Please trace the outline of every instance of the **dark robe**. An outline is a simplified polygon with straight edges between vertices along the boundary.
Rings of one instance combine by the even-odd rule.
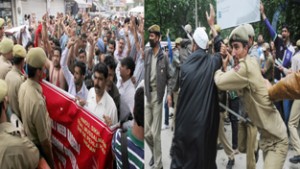
[[[180,90],[177,107],[174,136],[171,149],[171,154],[172,160],[171,165],[171,169],[216,169],[217,142],[219,122],[219,118],[218,93],[217,88],[214,82],[214,74],[216,70],[220,69],[222,62],[220,54],[210,55],[203,50],[199,49],[191,54],[181,68]],[[218,46],[216,51],[219,51]]]

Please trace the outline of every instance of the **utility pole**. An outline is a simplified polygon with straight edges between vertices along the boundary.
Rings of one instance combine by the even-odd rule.
[[[195,28],[199,27],[198,26],[198,15],[197,8],[198,10],[197,4],[197,0],[195,0]]]

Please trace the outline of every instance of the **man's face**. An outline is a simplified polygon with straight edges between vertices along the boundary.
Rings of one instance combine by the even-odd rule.
[[[86,57],[85,53],[80,53],[78,58],[80,59],[78,60],[84,63],[86,63]]]
[[[56,68],[60,67],[60,52],[58,50],[54,50],[54,53],[52,57],[52,61],[55,68],[56,66]]]
[[[290,34],[287,28],[283,28],[282,31],[282,37],[285,42],[288,38],[289,38]]]
[[[111,54],[112,56],[114,51],[115,50],[113,45],[111,44],[108,45],[107,53]]]
[[[111,33],[107,33],[106,36],[108,40],[110,40],[112,36]]]
[[[80,67],[76,66],[74,70],[74,79],[75,85],[78,85],[82,83],[84,78],[84,75],[81,75],[81,72]]]
[[[158,36],[154,33],[150,33],[149,35],[149,39],[150,45],[152,48],[156,47],[157,44],[159,40],[159,36]]]
[[[106,80],[103,74],[98,72],[95,72],[94,75],[94,85],[95,91],[97,95],[102,95],[105,89],[106,85]]]
[[[124,48],[125,44],[124,40],[122,39],[120,39],[118,45],[119,50],[118,48],[119,52],[122,52]]]
[[[130,74],[130,69],[126,68],[128,67],[124,65],[121,65],[120,68],[120,75],[122,79],[123,80],[127,80],[129,78]]]
[[[264,42],[263,36],[261,35],[259,35],[258,38],[258,43],[261,44]]]
[[[233,42],[231,43],[232,47],[232,55],[236,57],[238,58],[236,59],[240,59],[246,57],[248,52],[248,48],[247,46],[245,47],[242,46],[244,45],[240,42]]]

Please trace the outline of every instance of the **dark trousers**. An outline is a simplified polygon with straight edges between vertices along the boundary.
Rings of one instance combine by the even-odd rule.
[[[164,105],[165,113],[165,119],[164,123],[165,125],[169,125],[169,111],[168,104],[167,99]]]
[[[237,149],[238,147],[238,118],[230,113],[229,114],[229,118],[231,122],[232,134],[232,147],[233,149]],[[236,99],[231,100],[233,99],[228,99],[229,101],[229,108],[235,112],[238,113],[239,111],[239,98],[234,98]]]

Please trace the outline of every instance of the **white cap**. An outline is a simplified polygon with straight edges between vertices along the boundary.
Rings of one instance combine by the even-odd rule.
[[[185,28],[185,32],[186,30],[189,34],[190,33],[192,32],[192,28],[190,24],[186,24],[188,25],[185,25],[184,30]]]
[[[198,27],[195,31],[193,35],[193,38],[196,43],[199,47],[203,49],[207,49],[207,45],[209,40],[208,37],[207,33],[206,33],[204,28],[202,27]]]

